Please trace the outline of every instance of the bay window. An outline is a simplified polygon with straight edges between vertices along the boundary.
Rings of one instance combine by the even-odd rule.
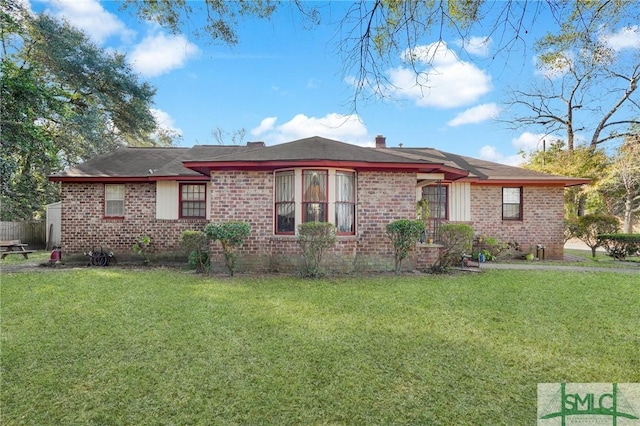
[[[274,173],[275,234],[295,234],[297,224],[308,222],[330,222],[335,225],[338,234],[355,234],[356,178],[355,172],[332,169],[303,169],[299,169],[278,171]]]
[[[338,233],[354,234],[355,230],[355,173],[352,172],[336,171],[335,216],[335,223]]]
[[[303,173],[303,182],[304,194],[302,202],[303,214],[302,222],[327,222],[327,206],[328,202],[327,185],[327,171],[305,170]]]
[[[293,170],[292,171],[277,172],[275,176],[275,197],[276,233],[289,234],[295,234],[295,183]]]

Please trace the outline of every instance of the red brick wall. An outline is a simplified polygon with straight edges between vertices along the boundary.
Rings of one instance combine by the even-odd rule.
[[[208,222],[204,220],[155,220],[155,183],[125,184],[125,219],[104,219],[104,184],[64,183],[62,187],[62,249],[67,254],[82,253],[97,245],[112,250],[118,255],[131,255],[131,247],[138,235],[150,235],[153,253],[178,251],[179,236],[183,230],[202,230]],[[269,172],[228,172],[214,173],[211,180],[211,212],[212,222],[235,220],[247,221],[251,227],[251,234],[238,258],[238,271],[292,271],[300,267],[301,253],[294,236],[273,236],[273,175]],[[338,236],[338,244],[326,256],[325,268],[330,271],[393,270],[393,251],[385,232],[385,225],[394,220],[404,218],[415,218],[415,175],[408,173],[386,173],[360,172],[357,183],[357,236]],[[502,241],[517,241],[526,252],[530,245],[545,244],[547,258],[562,258],[563,203],[563,187],[525,186],[523,194],[524,221],[502,221],[501,186],[473,185],[471,189],[471,223],[476,233],[495,237]],[[438,249],[419,247],[404,263],[406,268],[427,268],[436,258]],[[212,247],[215,270],[224,270],[221,250],[216,243]]]
[[[230,172],[216,172],[212,177],[212,221],[244,220],[251,225],[251,235],[238,255],[238,270],[247,269],[258,271],[295,271],[301,266],[301,251],[294,236],[273,235],[273,174],[269,172]],[[325,257],[324,268],[332,272],[350,272],[354,270],[393,270],[393,254],[391,245],[385,233],[385,225],[395,219],[415,217],[415,174],[362,172],[358,174],[357,189],[357,236],[340,236],[336,245]],[[224,270],[222,252],[216,244],[213,251],[215,270]],[[413,267],[415,258],[406,260],[407,267]]]
[[[207,220],[159,220],[155,219],[155,183],[145,183],[125,184],[125,215],[123,219],[104,218],[104,185],[100,183],[64,183],[62,187],[61,202],[62,200],[61,241],[63,253],[70,254],[82,254],[97,246],[114,251],[117,256],[129,256],[132,252],[131,248],[136,238],[141,235],[151,236],[151,252],[177,251],[180,233],[185,230],[202,230]]]
[[[470,224],[474,229],[476,235],[482,234],[496,238],[502,241],[515,241],[519,243],[523,251],[527,252],[532,245],[535,253],[536,244],[543,244],[545,248],[545,258],[550,259],[561,259],[563,255],[563,240],[564,190],[562,186],[523,186],[523,221],[502,221],[502,186],[484,185],[471,185],[471,216],[473,220]]]

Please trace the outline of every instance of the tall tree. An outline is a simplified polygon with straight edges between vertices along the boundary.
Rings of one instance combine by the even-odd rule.
[[[550,33],[536,43],[538,69],[540,78],[528,88],[510,91],[508,105],[515,118],[508,121],[516,127],[538,128],[547,134],[565,137],[569,153],[575,148],[577,133],[582,134],[591,148],[615,139],[621,140],[632,135],[629,129],[640,123],[640,93],[637,89],[640,81],[640,46],[618,46],[613,41],[612,32],[625,16],[629,3],[624,1],[591,2],[587,1],[575,1],[573,9],[556,33]],[[621,30],[631,32],[638,31],[637,26],[623,26]]]
[[[247,132],[245,128],[238,129],[231,132],[226,131],[220,127],[216,127],[211,133],[214,138],[219,145],[231,144],[232,145],[243,145],[246,137]]]
[[[47,182],[47,175],[123,145],[148,145],[171,144],[172,138],[159,130],[151,109],[155,89],[147,83],[139,81],[121,54],[107,52],[90,42],[85,35],[65,22],[58,21],[47,15],[30,15],[14,0],[0,0],[0,31],[3,53],[1,64],[0,86],[3,102],[0,118],[2,150],[1,156],[3,177],[1,197],[3,220],[23,220],[39,215],[47,202],[55,200],[55,186]]]
[[[600,149],[593,150],[588,147],[582,146],[575,148],[573,152],[567,151],[565,141],[557,140],[552,142],[543,150],[530,153],[521,153],[524,160],[523,168],[559,175],[592,179],[591,185],[565,188],[565,218],[573,218],[583,215],[587,208],[594,213],[600,213],[600,202],[598,189],[609,165],[609,160],[604,150]]]

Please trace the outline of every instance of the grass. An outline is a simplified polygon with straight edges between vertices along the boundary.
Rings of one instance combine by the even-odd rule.
[[[535,423],[537,382],[640,382],[640,289],[637,276],[612,272],[574,273],[493,270],[477,274],[447,276],[361,277],[308,281],[285,277],[206,278],[167,270],[127,270],[109,268],[4,274],[2,278],[2,375],[1,400],[2,424],[503,424],[514,425]]]
[[[15,265],[29,262],[46,263],[51,255],[49,251],[38,250],[28,254],[28,259],[24,259],[23,255],[19,255],[13,254],[14,255],[9,255],[4,259],[0,259],[0,266],[11,265]]]
[[[610,267],[615,267],[634,266],[640,262],[640,256],[629,256],[623,261],[618,261],[607,255],[605,252],[597,251],[595,259],[592,255],[591,250],[565,249],[564,252],[571,255],[582,258],[582,262],[587,266]]]

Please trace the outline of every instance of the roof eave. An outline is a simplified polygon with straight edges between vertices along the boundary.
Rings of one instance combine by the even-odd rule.
[[[209,181],[209,177],[201,175],[178,175],[156,176],[59,176],[53,175],[55,176],[49,176],[49,180],[53,182],[80,183],[129,183],[144,182],[167,181]]]
[[[268,171],[280,169],[300,167],[326,167],[347,168],[359,171],[385,171],[427,173],[441,172],[446,174],[448,180],[455,180],[468,176],[468,171],[436,163],[415,163],[393,162],[375,162],[311,159],[313,160],[281,160],[259,161],[232,161],[228,162],[220,161],[186,161],[182,163],[185,167],[203,174],[209,175],[212,170],[235,170],[258,171]]]
[[[591,183],[591,179],[571,178],[564,178],[560,177],[556,178],[546,178],[542,179],[530,178],[495,178],[483,179],[474,177],[462,179],[463,181],[476,184],[491,185],[544,185],[563,186],[568,187],[582,185]]]

